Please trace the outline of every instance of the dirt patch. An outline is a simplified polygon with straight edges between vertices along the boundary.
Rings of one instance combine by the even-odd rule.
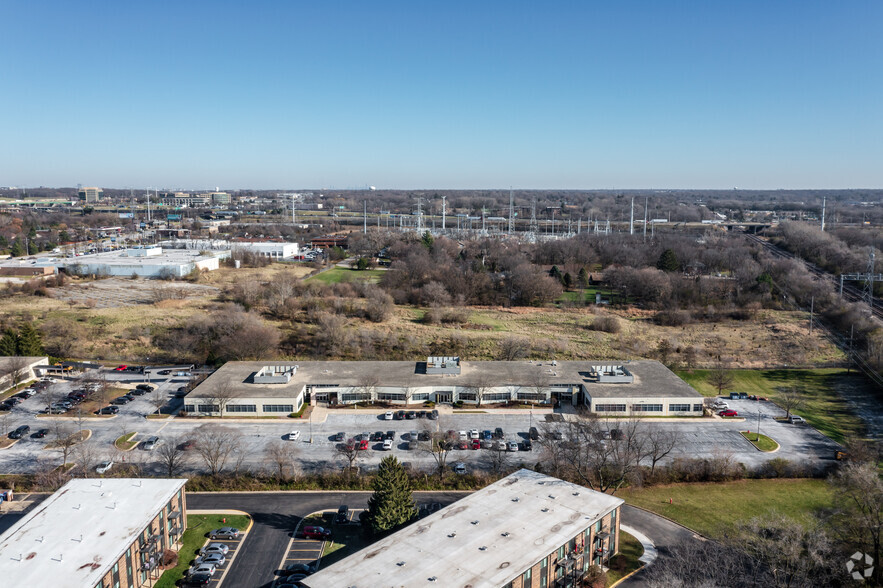
[[[177,301],[196,298],[216,297],[219,291],[216,287],[185,282],[163,282],[158,280],[109,278],[104,280],[71,282],[63,287],[50,289],[51,297],[75,305],[79,304],[91,308],[108,308],[149,304],[170,299]]]

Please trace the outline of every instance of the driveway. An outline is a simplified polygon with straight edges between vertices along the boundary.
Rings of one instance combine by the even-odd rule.
[[[671,556],[670,548],[675,544],[685,541],[699,541],[704,539],[700,538],[691,531],[662,517],[635,507],[624,505],[622,509],[622,525],[627,525],[646,535],[654,543],[658,553],[658,559],[663,559]],[[647,566],[619,585],[637,588],[647,586],[646,580]]]

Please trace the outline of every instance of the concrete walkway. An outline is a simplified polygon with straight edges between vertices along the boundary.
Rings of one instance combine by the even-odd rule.
[[[644,565],[649,565],[657,559],[658,553],[652,540],[642,533],[632,527],[620,524],[620,529],[625,532],[635,537],[642,545],[644,552],[639,559]]]

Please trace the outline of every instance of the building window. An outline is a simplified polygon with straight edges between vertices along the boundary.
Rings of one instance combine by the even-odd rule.
[[[516,396],[518,400],[531,401],[541,402],[547,399],[547,395],[542,393],[538,393],[518,392]]]
[[[693,411],[696,412],[701,412],[703,409],[703,405],[701,404],[694,404],[693,407]]]
[[[669,404],[669,412],[691,412],[691,404]]]
[[[522,576],[522,588],[532,588],[532,568],[529,568]]]
[[[595,412],[626,412],[626,404],[595,404]]]
[[[345,403],[348,402],[355,402],[366,401],[371,399],[371,393],[345,393],[341,395],[341,401]]]
[[[385,393],[378,393],[377,397],[379,400],[388,401],[405,401],[405,393],[389,393],[383,392]]]
[[[559,561],[565,558],[565,546],[563,545],[559,547],[557,555],[557,558]]]
[[[663,412],[663,404],[633,404],[632,407],[632,411],[637,412]]]
[[[412,401],[424,401],[428,399],[430,395],[428,394],[430,393],[413,393],[411,397]]]
[[[262,406],[263,412],[288,413],[294,412],[293,405],[280,405],[272,404],[268,405],[266,404]]]
[[[476,399],[476,394],[474,393],[460,392],[458,395],[458,399],[462,401],[475,401]]]
[[[507,392],[508,393],[490,393],[484,395],[483,400],[487,402],[491,402],[506,401],[511,399],[511,394]]]
[[[256,405],[236,405],[230,404],[226,406],[225,411],[229,413],[256,413]]]
[[[219,411],[218,405],[210,404],[198,404],[196,412],[205,413],[213,413]]]

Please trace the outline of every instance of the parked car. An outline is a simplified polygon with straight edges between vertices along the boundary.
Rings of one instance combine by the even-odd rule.
[[[408,411],[406,415],[406,419],[415,419],[417,418],[417,414],[416,411]]]
[[[438,410],[433,409],[429,414],[428,412],[428,418],[431,420],[436,420],[440,417],[439,416]]]
[[[111,415],[119,413],[119,407],[111,405],[106,407],[101,408],[98,412],[98,414],[109,414]]]
[[[481,448],[481,441],[478,439],[473,439],[471,442],[471,449],[473,450],[477,450]]]
[[[295,441],[299,440],[300,436],[300,431],[292,431],[286,435],[287,440]]]
[[[400,410],[395,413],[395,419],[398,420],[403,420],[405,417],[405,411],[401,410]]]
[[[385,440],[394,440],[396,436],[396,432],[391,430],[390,430],[386,432],[385,436]]]
[[[493,438],[493,432],[489,430],[483,430],[481,434],[481,439],[485,440],[489,440]]]
[[[200,549],[200,554],[205,555],[211,553],[215,553],[228,554],[229,548],[226,544],[220,543],[211,543],[207,545]]]
[[[788,422],[792,424],[805,424],[806,420],[802,417],[797,415],[790,415],[789,419],[788,417]]]
[[[186,582],[187,586],[206,586],[210,585],[212,579],[211,574],[207,573],[192,573],[188,578]]]
[[[471,445],[470,441],[465,440],[461,440],[463,441],[458,441],[456,446],[458,450],[466,450],[470,449]]]
[[[114,368],[114,372],[115,371],[121,372],[126,370],[128,366],[126,365],[119,365],[118,367]]]
[[[32,436],[34,438],[43,438],[49,433],[49,429],[47,428],[42,428],[33,433]]]
[[[130,390],[127,394],[131,396],[142,396],[148,392],[143,389],[137,388]]]
[[[385,439],[383,442],[382,449],[387,451],[392,450],[393,446],[393,441],[390,439]]]
[[[151,436],[142,443],[142,449],[149,451],[151,451],[157,447],[161,442],[158,436]]]
[[[429,431],[425,430],[422,430],[418,435],[417,439],[420,441],[429,441],[430,439],[430,435]]]
[[[133,397],[128,395],[124,395],[113,400],[112,402],[115,404],[120,405],[124,405],[129,403],[133,401],[134,399]]]
[[[301,533],[305,539],[327,540],[331,538],[331,531],[320,526],[305,526]]]
[[[369,449],[369,440],[367,439],[362,439],[359,443],[357,449],[360,450],[365,450]]]
[[[480,438],[479,437],[479,431],[476,429],[470,429],[468,433],[468,438],[472,440]]]
[[[460,430],[457,434],[459,440],[464,441],[469,439],[470,438],[468,432],[464,430]]]
[[[27,425],[21,425],[14,430],[9,433],[8,436],[11,439],[20,439],[30,431],[30,427]]]
[[[452,471],[456,474],[463,475],[467,473],[466,470],[465,464],[461,462],[456,462],[452,467]]]
[[[409,432],[409,440],[413,441],[417,441],[419,438],[417,430],[413,430]]]
[[[517,452],[519,449],[518,443],[515,441],[508,441],[507,446],[507,450],[511,452]]]
[[[181,372],[175,372],[174,376],[179,377],[189,377],[191,376],[191,372],[183,371],[179,371]]]
[[[335,518],[335,523],[340,524],[344,524],[349,522],[349,510],[347,505],[341,505],[338,509],[337,514]]]
[[[235,528],[231,527],[223,527],[218,529],[212,530],[209,534],[210,539],[234,539],[239,537],[239,530]]]
[[[188,571],[188,576],[192,577],[198,575],[204,574],[210,577],[215,573],[216,569],[215,565],[209,564],[196,564],[191,567]]]
[[[729,409],[727,410],[723,410],[718,413],[720,417],[734,417],[738,416],[738,412],[735,410]]]
[[[375,442],[379,442],[383,440],[384,438],[384,433],[381,431],[375,431],[371,436],[370,440]]]
[[[521,442],[519,449],[521,451],[532,451],[532,442],[528,439]]]
[[[184,441],[179,445],[179,449],[183,451],[187,451],[193,449],[196,445],[196,444],[195,440],[189,439]]]
[[[30,398],[37,394],[37,390],[33,388],[24,388],[19,394],[23,396],[25,398]]]
[[[172,372],[172,370],[165,369],[157,372],[159,376],[160,375],[170,375]]]
[[[346,436],[345,432],[339,432],[333,437],[333,441],[339,442],[343,442],[345,440]]]
[[[196,558],[196,565],[210,564],[218,567],[223,565],[226,563],[226,559],[225,554],[221,553],[209,553]]]
[[[302,574],[308,575],[316,572],[312,565],[299,563],[293,563],[295,564],[290,564],[284,568],[284,574],[281,575]]]
[[[428,412],[424,410],[425,411],[418,411],[417,413],[417,417],[420,418],[425,418],[428,416]]]
[[[498,427],[494,430],[493,438],[500,439],[504,438],[504,432],[502,428]]]
[[[387,420],[393,420],[394,416],[394,413],[391,411],[387,411],[384,415],[384,419]]]
[[[153,386],[149,384],[144,383],[142,384],[137,384],[136,389],[145,391],[146,392],[151,392],[155,389],[154,388]]]
[[[530,440],[534,441],[539,439],[539,435],[538,430],[537,428],[532,426],[529,429],[528,435]]]

